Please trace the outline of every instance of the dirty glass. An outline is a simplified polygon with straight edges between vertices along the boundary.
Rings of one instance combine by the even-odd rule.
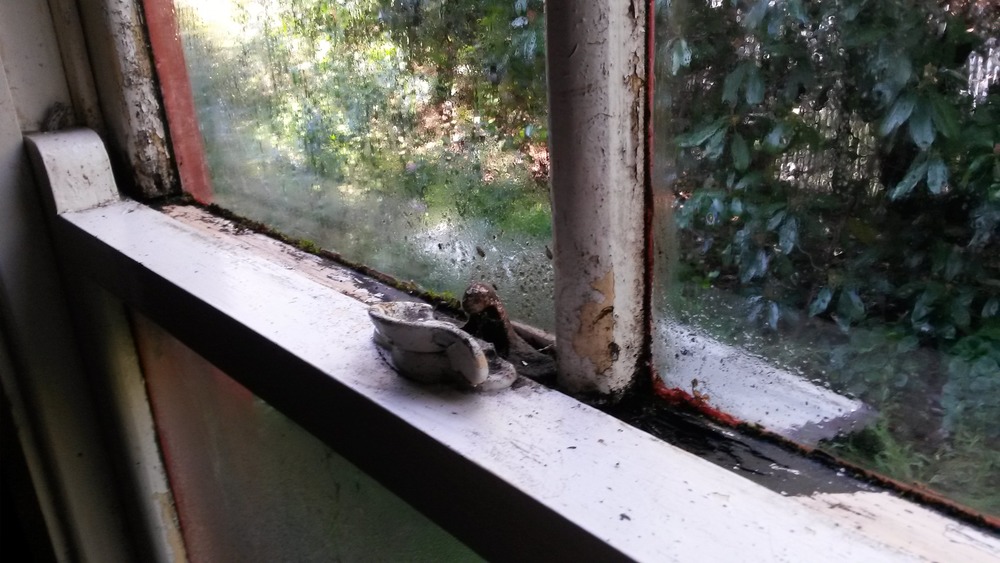
[[[994,2],[871,0],[802,1],[798,0],[664,0],[656,2],[655,185],[657,209],[656,362],[671,396],[706,411],[715,409],[907,483],[919,483],[978,511],[1000,516],[1000,91],[1000,6]]]
[[[440,294],[460,295],[471,281],[494,283],[514,317],[552,328],[551,214],[549,209],[543,1],[539,0],[220,0],[206,1],[176,0],[177,16],[209,167],[215,203],[271,227]]]

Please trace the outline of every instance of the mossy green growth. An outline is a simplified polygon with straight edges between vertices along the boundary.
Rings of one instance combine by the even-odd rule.
[[[319,254],[322,252],[322,248],[317,245],[317,244],[310,240],[300,240],[297,246],[299,249],[312,254]]]

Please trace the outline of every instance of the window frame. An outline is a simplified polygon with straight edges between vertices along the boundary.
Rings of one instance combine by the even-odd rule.
[[[198,298],[162,272],[156,272],[97,233],[73,223],[76,217],[94,210],[64,211],[52,218],[57,244],[66,259],[65,265],[73,274],[98,282],[118,298],[144,312],[184,342],[207,357],[270,402],[351,459],[362,460],[359,465],[480,552],[497,558],[525,555],[525,548],[542,557],[552,557],[555,548],[560,556],[592,559],[604,555],[611,559],[625,556],[620,538],[608,538],[604,530],[588,530],[571,517],[556,512],[514,480],[505,479],[449,447],[441,437],[422,432],[399,420],[395,413],[378,410],[337,385],[302,357],[291,353],[244,322],[223,313],[219,304]],[[336,420],[346,424],[363,420],[370,429],[382,427],[383,437],[399,447],[395,456],[404,451],[424,465],[424,473],[463,492],[460,506],[445,506],[439,494],[426,491],[426,483],[370,447],[371,437],[344,437],[327,419],[329,402],[333,398],[345,407]],[[750,553],[748,545],[767,551],[753,540],[761,535],[761,521],[748,519],[741,521],[721,520],[728,512],[705,500],[705,506],[677,509],[681,522],[671,521],[671,534],[701,533],[685,523],[685,515],[699,514],[705,521],[723,522],[726,535],[738,529],[748,543],[734,548],[733,555]],[[712,484],[717,488],[730,485],[740,494],[773,506],[764,513],[779,514],[788,504],[769,491],[757,493],[755,485],[736,484],[743,478],[731,475]],[[302,381],[289,387],[277,386],[258,377],[262,365],[272,366],[274,370],[299,372]],[[770,530],[803,554],[815,554],[816,545],[796,538],[794,528],[780,531]],[[673,455],[688,456],[657,440],[646,440],[643,445],[653,451],[671,451]],[[154,243],[155,251],[184,253],[188,250],[163,239]],[[128,204],[113,203],[103,209],[125,211]],[[890,554],[902,554],[901,547],[889,547],[875,539]],[[642,496],[645,492],[640,486],[620,494]],[[628,242],[646,252],[646,239]],[[865,545],[864,534],[852,536],[860,547]],[[652,473],[642,484],[652,484],[660,476]],[[127,208],[143,215],[154,212],[145,208]],[[614,418],[598,415],[606,424],[615,424]],[[485,518],[474,522],[469,516],[470,511]],[[247,356],[246,350],[259,351],[261,357]],[[327,390],[316,395],[310,384]],[[556,398],[555,392],[545,392],[545,397]],[[587,410],[582,404],[569,410]],[[519,538],[517,542],[502,541],[512,537]],[[832,526],[833,519],[820,519]],[[687,554],[697,556],[700,552],[693,550]],[[712,529],[710,537],[721,530]]]
[[[506,392],[478,394],[438,387],[426,388],[399,378],[380,358],[370,336],[366,305],[305,277],[304,273],[248,251],[238,235],[222,233],[215,238],[161,212],[129,200],[118,200],[106,167],[103,196],[67,206],[53,218],[53,233],[68,273],[75,278],[91,280],[157,324],[488,559],[569,560],[681,560],[731,558],[808,560],[943,558],[963,552],[968,560],[992,552],[1000,557],[1000,540],[886,492],[785,496],[655,438],[566,395],[526,380]],[[36,168],[56,193],[81,192],[65,153],[80,152],[82,135],[100,147],[100,140],[87,130],[27,137]],[[947,542],[914,543],[910,535],[947,538]]]

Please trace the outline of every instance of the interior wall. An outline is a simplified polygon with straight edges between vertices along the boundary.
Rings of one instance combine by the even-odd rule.
[[[40,129],[49,107],[70,102],[47,2],[41,0],[0,3],[0,211],[0,330],[9,347],[10,368],[0,372],[0,379],[11,406],[12,424],[0,431],[15,434],[22,446],[56,557],[62,560],[128,560],[131,552],[101,437],[73,331],[38,191],[23,148],[22,133]]]

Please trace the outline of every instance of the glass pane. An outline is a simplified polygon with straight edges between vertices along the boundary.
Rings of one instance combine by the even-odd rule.
[[[176,504],[188,557],[193,561],[480,561],[475,553],[325,445],[148,320],[135,315],[135,334],[171,487]]]
[[[814,442],[836,455],[906,482],[919,482],[980,511],[1000,515],[1000,41],[1000,9],[996,3],[916,1],[676,0],[656,2],[656,200],[661,211],[658,228],[657,365],[668,386],[685,392],[695,404],[715,407],[795,439]]]
[[[552,324],[551,218],[547,185],[548,170],[543,1],[333,0],[177,0],[178,16],[216,200],[222,206],[397,277],[459,296],[473,280],[495,283],[513,315],[549,329]]]

